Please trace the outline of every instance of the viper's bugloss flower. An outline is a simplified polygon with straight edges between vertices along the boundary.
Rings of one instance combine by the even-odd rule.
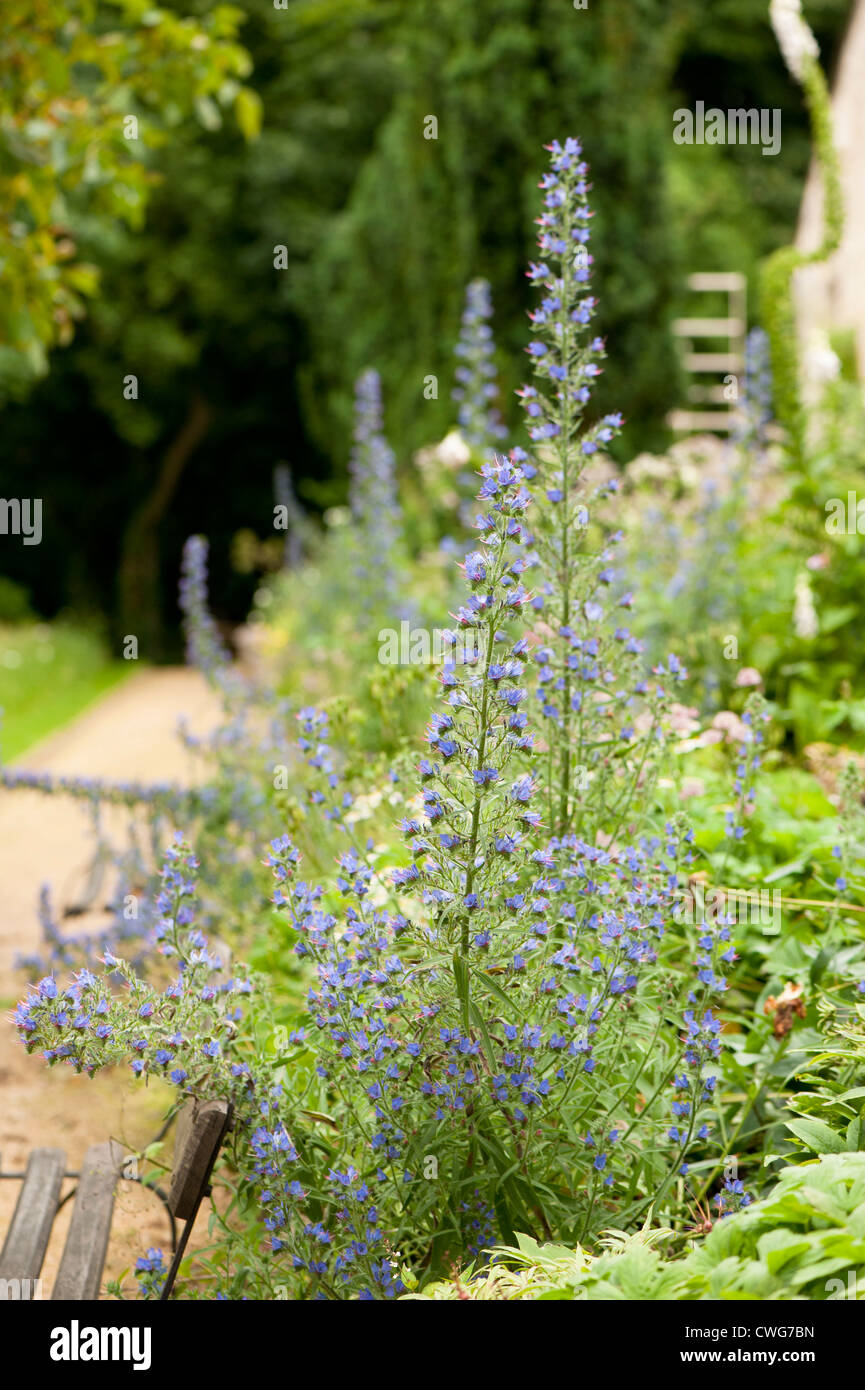
[[[744,387],[739,404],[739,413],[733,437],[740,446],[755,449],[758,455],[765,453],[769,440],[769,428],[773,419],[772,401],[773,394],[768,335],[761,327],[753,327],[746,336]]]
[[[746,1191],[742,1180],[729,1176],[725,1178],[723,1189],[716,1196],[714,1200],[720,1218],[725,1218],[750,1205],[753,1200],[753,1196]]]
[[[381,381],[377,371],[369,368],[359,376],[355,385],[354,445],[349,462],[349,503],[354,531],[351,562],[356,580],[356,595],[362,616],[368,618],[387,609],[401,589],[403,581],[399,553],[402,531],[402,520],[397,493],[395,456],[383,432]]]
[[[453,399],[459,403],[458,420],[460,430],[467,444],[482,451],[493,448],[505,438],[507,433],[494,402],[498,395],[494,357],[495,351],[491,326],[492,309],[489,282],[479,278],[470,282],[467,288],[460,336],[454,351],[460,362],[455,373],[456,385],[452,393]]]
[[[163,1251],[159,1248],[151,1247],[146,1251],[146,1256],[138,1257],[135,1264],[135,1274],[139,1289],[139,1296],[143,1298],[158,1298],[167,1277],[168,1270],[164,1262]]]
[[[534,607],[544,613],[545,641],[535,650],[537,706],[550,752],[545,762],[545,800],[557,832],[566,833],[578,819],[596,814],[597,797],[609,794],[609,764],[603,778],[591,775],[604,761],[604,747],[611,739],[633,748],[639,762],[633,709],[639,688],[641,646],[629,635],[616,639],[606,594],[617,576],[609,561],[615,537],[599,549],[589,537],[590,503],[613,492],[613,479],[590,489],[587,469],[623,428],[623,417],[616,410],[591,421],[592,386],[599,374],[606,349],[603,339],[590,331],[598,304],[589,287],[592,274],[590,184],[580,142],[572,138],[549,145],[549,168],[541,180],[541,214],[538,219],[540,260],[530,265],[529,276],[540,298],[530,317],[534,333],[528,347],[535,382],[519,391],[525,409],[527,431],[537,453],[534,460],[548,506],[533,532]],[[646,694],[651,705],[661,706],[667,695],[660,687]],[[629,607],[630,593],[617,600]]]
[[[230,656],[208,608],[208,590],[207,573],[208,543],[204,537],[195,535],[188,538],[183,549],[179,595],[179,603],[184,616],[187,646],[187,661],[209,676],[221,668],[227,668],[230,663]]]
[[[230,1159],[264,1251],[243,1251],[271,1293],[282,1281],[297,1298],[395,1298],[405,1291],[400,1271],[443,1256],[480,1258],[536,1201],[544,1229],[592,1240],[610,1223],[610,1189],[662,1200],[691,1158],[704,1164],[722,1043],[718,1008],[735,952],[728,923],[713,919],[684,930],[676,914],[694,853],[694,834],[676,817],[662,827],[648,818],[672,687],[686,675],[674,654],[644,671],[642,645],[622,621],[617,533],[600,507],[616,492],[615,481],[589,477],[623,423],[617,411],[592,420],[592,391],[606,347],[594,332],[587,172],[578,142],[555,143],[541,187],[540,259],[528,272],[538,291],[530,351],[535,383],[521,391],[536,459],[522,449],[485,459],[476,485],[475,539],[465,555],[436,707],[430,716],[414,795],[403,792],[403,755],[376,766],[375,794],[398,807],[394,837],[358,837],[344,759],[323,708],[300,708],[293,768],[306,800],[341,836],[320,855],[321,823],[312,821],[315,862],[336,863],[324,883],[310,882],[291,836],[273,832],[269,799],[257,856],[208,824],[201,843],[242,861],[244,889],[230,910],[266,926],[269,951],[292,951],[308,992],[303,1027],[277,1025],[287,1001],[256,992],[241,963],[223,971],[208,936],[225,904],[199,880],[198,858],[182,835],[167,847],[150,923],[160,970],[150,985],[109,942],[104,972],[82,972],[65,988],[52,967],[15,1009],[15,1023],[25,1048],[86,1073],[125,1060],[137,1075],[171,1081],[184,1102],[218,1095],[234,1106]],[[379,381],[370,373],[359,381],[351,486],[359,603],[382,592],[399,550],[393,460],[383,435]],[[204,552],[192,546],[186,592],[203,663],[223,669],[205,609]],[[737,794],[747,798],[753,769],[749,738],[736,770]],[[232,776],[216,786],[232,824],[239,808]],[[232,722],[218,747],[251,748],[239,722]],[[273,914],[260,893],[257,858],[270,870]],[[285,746],[285,718],[268,734],[270,750]],[[156,1252],[148,1251],[139,1274],[157,1274]],[[748,1196],[732,1189],[719,1206]]]

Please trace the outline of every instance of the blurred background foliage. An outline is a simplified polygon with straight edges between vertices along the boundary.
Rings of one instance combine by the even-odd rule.
[[[230,565],[231,539],[241,527],[269,533],[274,464],[290,458],[301,502],[314,510],[344,502],[353,379],[368,364],[383,374],[387,432],[405,470],[415,449],[441,438],[453,424],[453,353],[466,281],[479,274],[491,281],[504,411],[513,428],[530,293],[526,282],[541,144],[571,131],[582,136],[593,170],[599,323],[611,350],[595,407],[622,409],[628,421],[618,460],[666,445],[665,415],[682,397],[668,321],[682,306],[685,274],[694,269],[743,270],[753,281],[757,261],[793,234],[810,148],[801,93],[786,73],[762,4],[739,0],[592,0],[580,11],[567,0],[298,0],[149,5],[140,0],[67,0],[59,5],[7,0],[0,51],[12,78],[0,98],[0,190],[11,215],[0,232],[4,280],[23,275],[20,222],[32,244],[32,283],[62,296],[23,329],[14,296],[0,310],[2,495],[44,498],[44,542],[39,548],[4,544],[4,574],[25,588],[40,617],[70,609],[102,615],[115,635],[136,631],[148,656],[177,655],[175,591],[180,546],[193,530],[211,536],[214,606],[224,618],[242,618],[257,580]],[[768,159],[752,146],[676,146],[672,111],[699,100],[722,107],[781,107],[783,151]],[[849,0],[810,0],[807,8],[830,75],[850,10]],[[65,140],[37,123],[60,97],[71,107],[74,139]],[[122,118],[138,113],[142,137],[132,146],[122,135]],[[438,399],[424,399],[424,377],[438,377]],[[138,399],[123,397],[127,376],[137,377]],[[39,185],[29,210],[20,179]]]

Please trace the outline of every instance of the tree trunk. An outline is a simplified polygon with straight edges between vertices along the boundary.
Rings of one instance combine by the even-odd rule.
[[[211,408],[200,392],[194,391],[190,397],[185,421],[164,455],[150,493],[131,517],[123,537],[118,574],[118,607],[119,637],[135,636],[138,640],[138,653],[143,660],[156,661],[164,654],[163,627],[159,586],[159,526],[172,500],[186,464],[207,433],[212,417]]]

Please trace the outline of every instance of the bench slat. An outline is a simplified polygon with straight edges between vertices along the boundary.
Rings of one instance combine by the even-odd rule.
[[[227,1101],[215,1100],[198,1105],[192,1113],[182,1111],[178,1123],[178,1145],[168,1204],[176,1218],[187,1220],[194,1214],[230,1118],[231,1108]]]
[[[58,1148],[45,1147],[33,1149],[29,1158],[26,1173],[0,1259],[0,1279],[35,1279],[39,1276],[59,1201],[60,1191],[66,1166],[66,1154]]]
[[[123,1157],[122,1147],[115,1140],[89,1147],[83,1161],[69,1230],[51,1300],[94,1301],[98,1299],[110,1232],[116,1183],[120,1173]]]

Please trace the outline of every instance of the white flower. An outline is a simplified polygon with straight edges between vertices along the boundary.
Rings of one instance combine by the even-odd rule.
[[[770,20],[787,67],[795,78],[801,82],[806,59],[817,59],[820,49],[813,33],[802,16],[800,0],[770,0]]]
[[[795,583],[794,596],[793,627],[797,636],[806,640],[811,640],[817,636],[818,630],[818,620],[811,589],[809,576],[807,572],[803,570],[798,575]]]
[[[353,824],[369,819],[382,800],[382,790],[374,789],[363,795],[358,795],[355,799],[351,809],[345,816],[346,823]]]
[[[444,467],[454,469],[465,465],[471,459],[471,451],[458,429],[452,429],[438,445],[436,451],[439,460]]]
[[[438,444],[421,449],[414,455],[414,462],[421,471],[444,469],[454,472],[468,463],[471,457],[471,450],[458,429],[452,429]]]
[[[841,370],[840,360],[830,345],[827,335],[821,331],[813,335],[804,355],[803,366],[805,377],[813,385],[822,386],[838,378]]]

